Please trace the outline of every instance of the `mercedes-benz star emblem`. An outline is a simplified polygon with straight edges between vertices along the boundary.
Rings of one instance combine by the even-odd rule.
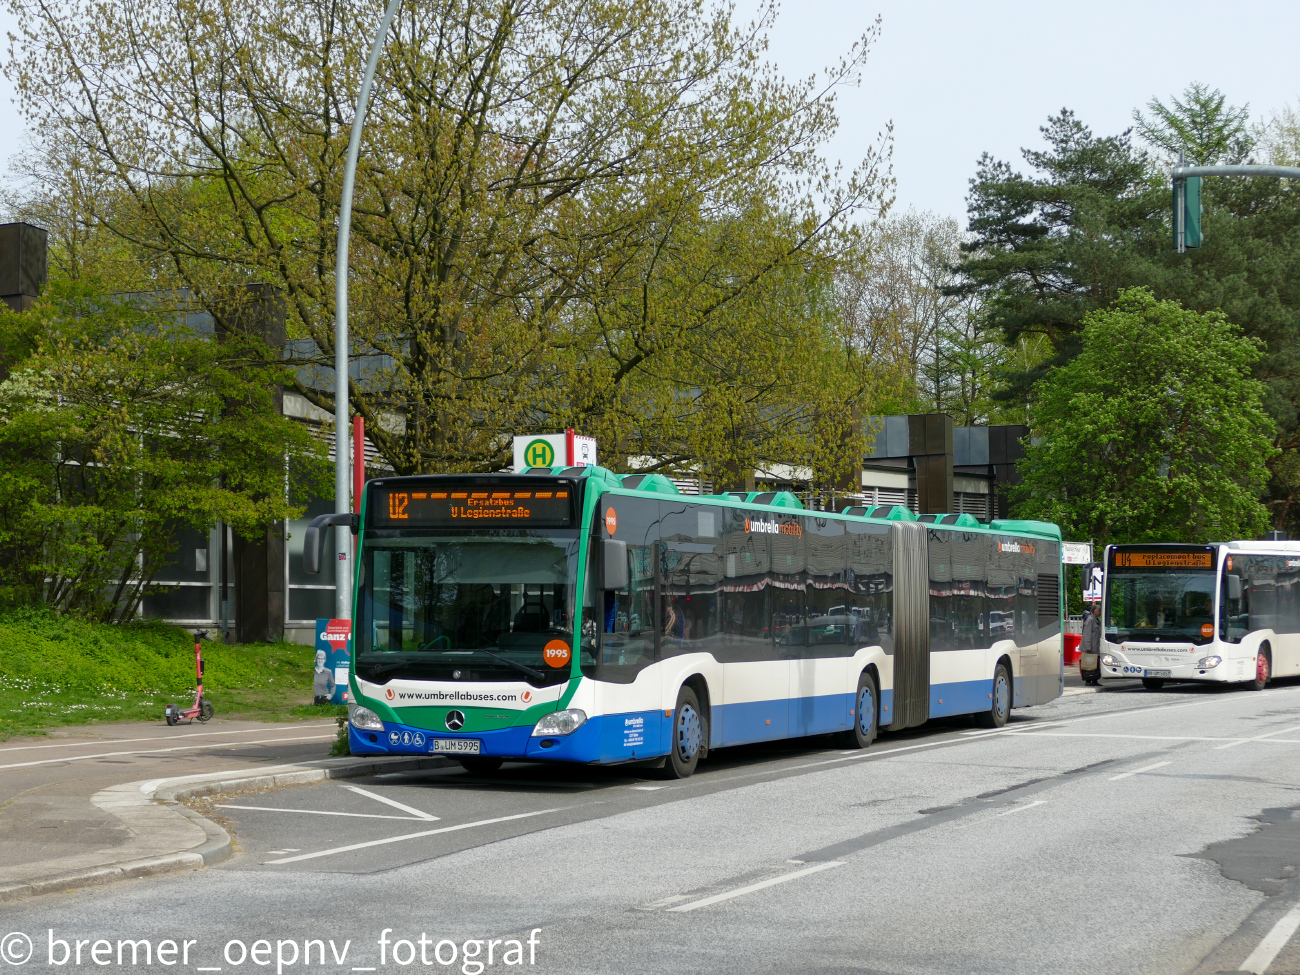
[[[450,730],[457,731],[464,727],[465,721],[465,716],[460,710],[452,710],[447,713],[445,720],[446,727]]]

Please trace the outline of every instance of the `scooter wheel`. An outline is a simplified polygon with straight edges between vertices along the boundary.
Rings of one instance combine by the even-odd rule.
[[[205,700],[201,703],[198,715],[198,719],[201,723],[205,723],[212,718],[215,712],[214,706]]]
[[[175,726],[178,722],[177,716],[171,713],[167,713],[165,717],[166,722],[168,726]]]

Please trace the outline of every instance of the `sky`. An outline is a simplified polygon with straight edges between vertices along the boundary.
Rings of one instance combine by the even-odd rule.
[[[769,43],[769,59],[789,78],[805,77],[834,63],[879,15],[883,29],[865,64],[860,87],[839,91],[841,128],[827,152],[849,167],[861,160],[889,121],[894,122],[894,166],[898,205],[958,218],[964,228],[967,187],[982,152],[1020,165],[1020,149],[1041,144],[1039,128],[1050,115],[1068,106],[1099,135],[1115,133],[1130,125],[1132,110],[1156,96],[1166,100],[1196,80],[1221,89],[1233,104],[1248,103],[1254,115],[1265,117],[1285,104],[1300,105],[1300,73],[1295,71],[1294,48],[1300,33],[1300,2],[1199,0],[1066,3],[1061,0],[785,0]],[[17,147],[22,126],[8,81],[0,77],[0,168]],[[756,8],[755,0],[737,0],[737,16],[747,20]],[[13,18],[1,12],[0,34],[13,29]]]

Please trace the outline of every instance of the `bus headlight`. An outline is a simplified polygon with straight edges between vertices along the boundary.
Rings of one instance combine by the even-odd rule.
[[[1101,656],[1100,661],[1104,666],[1113,666],[1115,662],[1114,656],[1108,653]]]
[[[1217,655],[1210,655],[1199,660],[1196,665],[1197,669],[1201,669],[1205,670],[1214,668],[1221,664],[1222,658]]]
[[[566,709],[543,716],[537,723],[532,732],[532,737],[555,737],[568,735],[577,730],[587,719],[585,712],[579,709]]]
[[[349,721],[351,725],[359,730],[372,731],[384,731],[384,724],[380,717],[373,711],[367,708],[353,704],[349,704]]]

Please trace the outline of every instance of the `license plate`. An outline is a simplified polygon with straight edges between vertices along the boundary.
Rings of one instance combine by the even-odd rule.
[[[433,739],[430,748],[430,752],[437,753],[460,754],[480,754],[482,741],[469,739]]]
[[[1148,669],[1144,671],[1144,677],[1159,678],[1169,678],[1171,675],[1171,671],[1167,669]]]

